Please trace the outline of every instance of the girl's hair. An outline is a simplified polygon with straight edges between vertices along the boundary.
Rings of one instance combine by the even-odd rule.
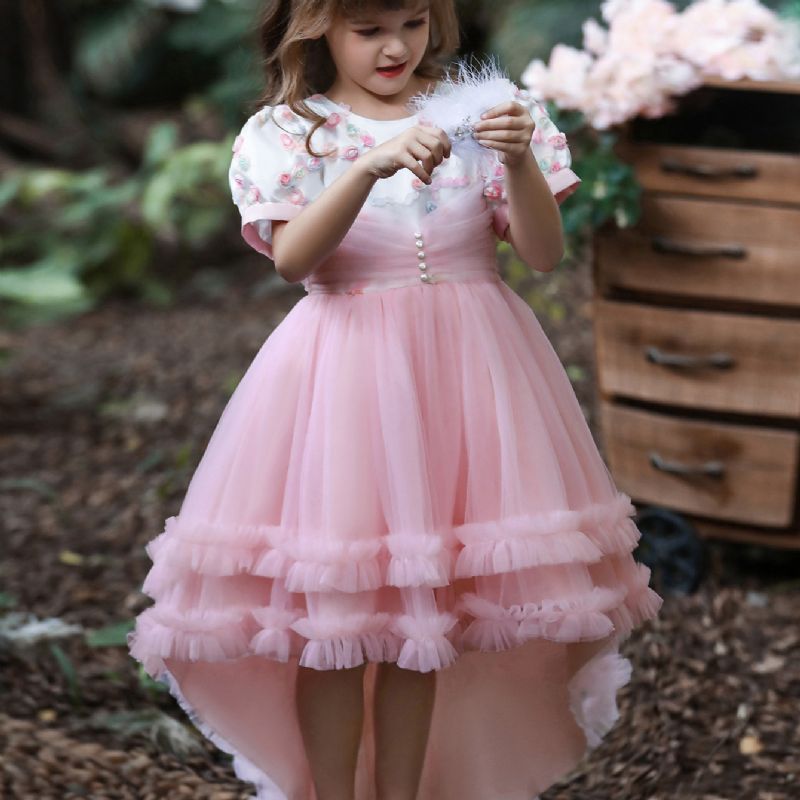
[[[297,115],[314,122],[305,139],[306,150],[313,156],[323,157],[311,149],[310,141],[313,134],[327,119],[302,101],[309,95],[326,92],[336,78],[336,70],[324,34],[336,17],[352,18],[367,10],[396,10],[408,7],[415,0],[266,0],[260,24],[260,45],[266,77],[264,93],[256,100],[257,110],[265,105],[287,104]],[[431,0],[429,45],[414,75],[440,81],[449,71],[445,61],[455,53],[460,44],[458,20],[453,0]]]

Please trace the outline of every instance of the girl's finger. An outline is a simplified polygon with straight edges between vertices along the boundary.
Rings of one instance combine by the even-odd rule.
[[[524,109],[513,101],[507,101],[491,108],[484,112],[480,117],[484,119],[490,117],[494,117],[505,114],[516,116]]]
[[[525,128],[525,121],[519,118],[500,117],[492,119],[480,121],[473,126],[476,132],[483,132],[493,130],[521,130]]]
[[[449,156],[449,144],[445,148],[445,142],[438,136],[423,131],[419,136],[418,141],[435,153],[441,146],[443,158]],[[443,132],[442,136],[447,136]]]
[[[425,183],[430,184],[432,179],[430,175],[414,157],[410,153],[406,153],[401,156],[401,163],[415,175]]]
[[[518,131],[514,130],[499,129],[497,130],[489,130],[481,131],[476,135],[476,139],[480,142],[488,140],[497,142],[522,143],[526,141],[524,137],[519,136]]]
[[[418,142],[413,142],[409,147],[409,151],[414,158],[416,160],[422,163],[423,168],[430,174],[435,166],[435,157],[427,147]]]

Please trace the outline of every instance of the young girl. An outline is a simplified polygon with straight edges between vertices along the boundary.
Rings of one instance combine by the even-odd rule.
[[[496,260],[496,237],[508,240],[532,270],[552,271],[563,254],[559,202],[578,187],[565,138],[526,92],[491,109],[473,133],[493,154],[489,170],[455,154],[447,134],[406,111],[409,97],[436,88],[459,42],[453,0],[273,0],[267,3],[262,33],[268,76],[268,95],[236,139],[230,177],[245,240],[271,260],[284,280],[301,283],[307,292],[266,340],[225,408],[177,514],[146,548],[154,563],[142,587],[156,602],[139,616],[129,646],[151,675],[165,681],[200,730],[234,757],[237,775],[256,784],[259,798],[294,800],[529,800],[572,769],[617,720],[616,691],[629,680],[631,665],[617,650],[634,627],[656,616],[662,600],[648,585],[650,571],[631,557],[639,537],[629,496],[617,491],[592,439],[568,378],[530,307],[499,278]]]

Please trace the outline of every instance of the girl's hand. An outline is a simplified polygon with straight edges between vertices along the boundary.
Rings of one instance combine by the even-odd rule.
[[[500,162],[508,166],[514,166],[527,157],[531,147],[531,141],[536,125],[526,108],[514,101],[508,101],[488,109],[484,118],[475,123],[474,128],[476,132],[475,137],[480,144],[500,151]]]
[[[441,128],[423,125],[415,125],[362,155],[359,160],[369,173],[379,178],[389,178],[401,169],[406,168],[428,185],[432,182],[431,174],[434,168],[451,154],[451,143],[445,132]]]

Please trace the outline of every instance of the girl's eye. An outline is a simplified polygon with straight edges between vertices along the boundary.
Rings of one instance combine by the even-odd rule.
[[[356,31],[357,34],[364,37],[369,37],[375,35],[380,29],[376,27],[375,28],[365,29],[360,30]],[[424,19],[420,19],[416,20],[408,21],[407,25],[412,28],[416,28],[421,26],[425,24],[426,20]]]

